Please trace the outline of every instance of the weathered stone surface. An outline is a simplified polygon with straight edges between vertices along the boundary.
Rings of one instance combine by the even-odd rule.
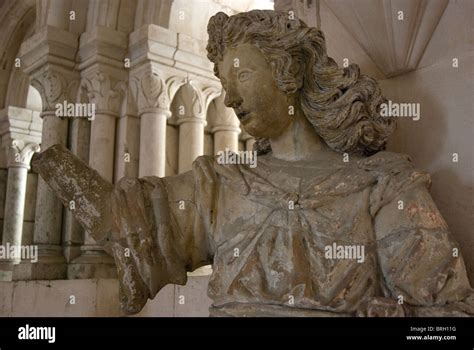
[[[199,157],[185,174],[168,177],[124,178],[113,186],[62,146],[56,145],[43,152],[33,164],[65,204],[75,199],[74,215],[95,240],[114,256],[119,274],[121,307],[125,313],[136,313],[167,284],[186,284],[188,272],[212,262],[213,270],[207,293],[213,301],[211,316],[462,316],[474,314],[474,296],[459,249],[428,191],[430,178],[428,174],[416,170],[408,156],[384,151],[386,142],[394,127],[394,121],[380,116],[378,107],[385,101],[375,80],[361,74],[355,64],[340,69],[327,55],[322,32],[284,14],[271,11],[252,11],[234,16],[219,13],[210,20],[208,54],[226,91],[225,104],[233,109],[246,133],[258,139],[258,167],[247,164],[220,163],[208,156]],[[192,142],[194,152],[202,152],[203,140],[202,96],[188,99],[187,113],[180,121],[180,143]],[[174,293],[175,313],[190,315],[197,306],[186,300],[186,289],[177,286]],[[191,84],[187,84],[182,93],[197,94]],[[180,158],[180,169],[189,169],[188,159]],[[185,301],[177,305],[180,295]]]

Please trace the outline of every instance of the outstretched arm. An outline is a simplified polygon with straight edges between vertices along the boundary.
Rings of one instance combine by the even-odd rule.
[[[101,177],[98,172],[91,168],[79,158],[70,152],[67,148],[60,144],[56,144],[39,154],[35,155],[32,162],[33,169],[40,174],[56,194],[65,206],[71,209],[75,217],[85,230],[90,233],[95,240],[100,243],[104,241],[111,230],[112,216],[110,201],[114,189],[113,185]]]
[[[210,162],[205,159],[198,159],[193,166],[193,170],[184,174],[168,178],[146,177],[141,179],[123,178],[115,186],[101,178],[99,174],[61,145],[56,145],[43,152],[34,161],[34,167],[60,198],[64,205],[72,209],[73,214],[84,228],[115,259],[120,283],[120,297],[122,308],[126,313],[135,313],[141,310],[149,298],[153,298],[162,287],[170,283],[184,285],[187,280],[187,271],[191,271],[212,261],[212,249],[209,242],[209,231],[210,215],[216,212],[214,205],[215,176]]]

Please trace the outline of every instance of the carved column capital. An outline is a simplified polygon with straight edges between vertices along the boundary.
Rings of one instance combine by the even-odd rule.
[[[238,126],[226,125],[216,125],[218,126],[214,126],[211,130],[212,133],[220,132],[221,131],[234,132],[238,134],[242,131],[241,130]]]
[[[139,76],[135,76],[133,82],[134,95],[136,99],[137,105],[140,111],[147,108],[159,107],[165,109],[169,108],[170,103],[170,99],[167,93],[166,85],[162,78],[157,73],[150,70],[147,70]]]
[[[44,112],[56,110],[56,104],[61,104],[65,101],[75,101],[79,84],[79,73],[72,71],[67,71],[49,64],[38,71],[32,76],[31,85],[37,89],[41,95],[43,110]]]
[[[65,101],[74,101],[79,83],[79,74],[75,69],[76,63],[75,59],[78,45],[78,35],[63,29],[48,25],[43,25],[47,23],[38,23],[40,26],[35,33],[21,44],[19,55],[21,59],[21,67],[24,73],[30,77],[31,83],[39,92],[42,98],[43,112],[54,111],[56,103],[62,103]],[[41,5],[39,9],[41,15]]]
[[[169,111],[172,98],[177,89],[184,83],[185,78],[181,76],[177,76],[164,71],[161,71],[152,64],[147,64],[133,71],[131,81],[131,86],[132,94],[136,102],[138,108],[141,114],[145,109],[158,108]]]
[[[210,103],[217,97],[222,94],[222,88],[219,84],[210,83],[207,81],[203,81],[196,79],[192,79],[187,83],[192,86],[197,93],[197,96],[201,105],[203,115],[206,115]]]
[[[189,83],[187,83],[181,86],[175,98],[175,106],[177,110],[175,112],[179,120],[180,119],[187,119],[192,118],[201,119],[205,119],[205,114],[202,102],[202,96],[199,90]]]
[[[16,139],[10,142],[8,149],[8,162],[7,164],[8,168],[15,168],[13,167],[30,169],[30,162],[32,157],[34,153],[40,151],[40,146],[35,143],[26,143],[22,140]]]
[[[118,116],[125,94],[127,85],[125,81],[117,78],[113,75],[102,71],[97,70],[89,74],[84,75],[81,81],[81,88],[85,89],[89,102],[95,104],[97,110],[103,113],[111,113]]]

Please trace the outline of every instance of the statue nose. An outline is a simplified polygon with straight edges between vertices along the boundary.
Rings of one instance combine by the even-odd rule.
[[[234,94],[226,94],[224,102],[224,104],[228,107],[236,109],[239,108],[242,103],[242,99],[241,97]]]

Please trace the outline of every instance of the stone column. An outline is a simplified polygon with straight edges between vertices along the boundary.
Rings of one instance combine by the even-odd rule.
[[[62,204],[43,179],[39,176],[38,183],[35,218],[34,239],[34,243],[39,245],[40,256],[44,257],[45,262],[48,263],[62,265],[66,263],[62,254],[61,241],[62,209]],[[56,116],[54,111],[49,110],[40,114],[43,120],[42,148],[46,149],[55,144],[66,144],[68,120]],[[58,279],[65,278],[65,266],[58,266],[58,269],[50,276]],[[38,276],[38,278],[46,278],[46,276]],[[40,271],[37,272],[41,275]]]
[[[67,275],[67,268],[62,246],[62,218],[63,208],[62,204],[43,179],[39,176],[36,201],[35,222],[33,238],[33,243],[38,246],[38,262],[25,267],[19,274],[22,278],[41,279],[64,279]],[[78,83],[78,75],[52,66],[47,66],[43,74],[39,74],[32,82],[42,96],[43,104],[43,111],[41,115],[43,121],[41,145],[44,150],[55,144],[61,144],[66,145],[68,129],[68,119],[56,115],[56,104],[68,103],[77,86],[71,84]]]
[[[46,2],[41,2],[37,20],[38,27],[35,34],[22,43],[20,50],[21,65],[23,70],[31,79],[31,83],[41,94],[43,111],[41,115],[43,122],[41,145],[42,149],[58,143],[65,145],[67,140],[68,124],[68,119],[56,116],[56,105],[70,102],[74,102],[79,82],[79,73],[75,71],[77,50],[79,39],[78,35],[64,30],[66,26],[50,18],[58,14],[55,10],[50,10]],[[67,274],[66,261],[61,247],[62,221],[62,204],[40,176],[38,182],[33,243],[38,246],[38,263],[26,265],[19,278],[42,279],[65,279]],[[58,25],[62,28],[55,27],[50,24]],[[60,14],[64,10],[61,6]]]
[[[159,71],[153,62],[147,61],[145,63],[133,69],[131,83],[133,94],[139,111],[140,121],[140,141],[139,164],[139,177],[148,176],[156,176],[161,177],[165,176],[166,162],[166,133],[167,119],[171,117],[170,104],[168,93],[176,79],[170,77],[169,72]],[[168,81],[168,87],[165,82]]]
[[[178,118],[177,123],[179,127],[179,143],[178,166],[178,172],[182,173],[192,169],[192,162],[198,157],[204,154],[204,128],[207,123],[205,119],[205,112],[199,95],[200,91],[191,84],[187,83],[179,90],[176,96],[176,103]]]
[[[82,78],[81,88],[85,89],[89,98],[89,103],[94,106],[95,115],[90,116],[91,124],[90,136],[89,163],[91,167],[98,171],[101,176],[109,182],[113,182],[116,123],[119,116],[121,106],[126,86],[124,81],[125,77],[122,72],[105,66],[94,66],[82,73]]]
[[[117,121],[117,131],[116,140],[115,159],[114,182],[118,181],[124,177],[130,177],[137,178],[138,176],[139,165],[140,135],[140,121],[137,108],[131,93],[130,85],[125,96],[126,102],[124,105],[125,109],[121,113],[120,117]]]
[[[182,118],[178,118],[179,132],[179,163],[178,168],[179,173],[183,173],[192,169],[192,164],[195,159],[203,154],[204,150],[204,128],[206,124],[206,120],[199,116],[187,116]]]
[[[224,93],[221,93],[221,95],[213,100],[213,104],[214,108],[210,112],[209,118],[212,126],[213,124],[212,132],[214,136],[214,153],[216,154],[220,151],[224,151],[227,149],[234,152],[239,152],[239,135],[241,132],[239,121],[234,112],[231,108],[227,108],[224,104]]]
[[[126,90],[126,83],[128,79],[128,73],[124,60],[126,56],[128,44],[128,33],[117,28],[115,19],[117,15],[116,10],[118,5],[116,1],[91,2],[88,11],[88,20],[85,32],[81,34],[77,57],[81,80],[81,91],[86,90],[88,103],[92,104],[95,110],[95,115],[91,120],[89,158],[89,165],[96,170],[106,180],[113,183],[114,179],[116,138],[116,132],[117,120],[120,116]],[[84,244],[81,248],[81,255],[70,264],[68,270],[68,278],[112,278],[116,276],[116,268],[112,257],[105,253],[89,234],[85,231]]]
[[[167,120],[171,115],[171,111],[159,108],[152,108],[143,110],[140,117],[140,144],[139,177],[149,176],[165,177],[166,153],[166,130]]]
[[[30,162],[34,152],[38,152],[40,148],[38,144],[30,143],[25,144],[23,140],[13,140],[10,145],[8,152],[8,171],[7,190],[5,204],[5,208],[2,243],[5,248],[8,245],[20,248],[22,242],[23,220],[28,170],[30,169]],[[0,279],[11,281],[13,278],[13,266],[9,268],[2,268]],[[20,257],[13,257],[6,263],[10,265],[15,265],[20,263]]]
[[[89,163],[92,168],[98,171],[101,176],[109,182],[113,182],[114,159],[115,137],[115,129],[118,116],[115,112],[106,110],[97,110],[95,119],[91,123],[90,149],[89,156]]]
[[[218,125],[213,128],[212,131],[214,135],[214,153],[216,154],[220,151],[224,151],[227,149],[234,152],[239,152],[239,135],[241,131],[238,126],[228,125]]]
[[[119,80],[120,74],[103,66],[92,66],[91,68],[82,72],[83,79],[80,87],[86,90],[89,97],[89,103],[94,105],[95,115],[90,116],[91,121],[89,155],[89,165],[99,173],[103,178],[112,183],[114,171],[115,137],[116,125],[124,93],[125,85],[123,81]],[[84,243],[81,247],[81,255],[72,261],[68,268],[68,278],[113,278],[117,275],[113,258],[104,251],[86,231],[84,237]]]
[[[68,263],[70,263],[81,254],[80,249],[84,240],[84,231],[82,227],[74,217],[72,212],[69,210],[63,210],[63,249],[65,257]],[[89,162],[90,127],[90,121],[85,118],[73,118],[70,123],[68,142],[71,152],[87,163]]]

